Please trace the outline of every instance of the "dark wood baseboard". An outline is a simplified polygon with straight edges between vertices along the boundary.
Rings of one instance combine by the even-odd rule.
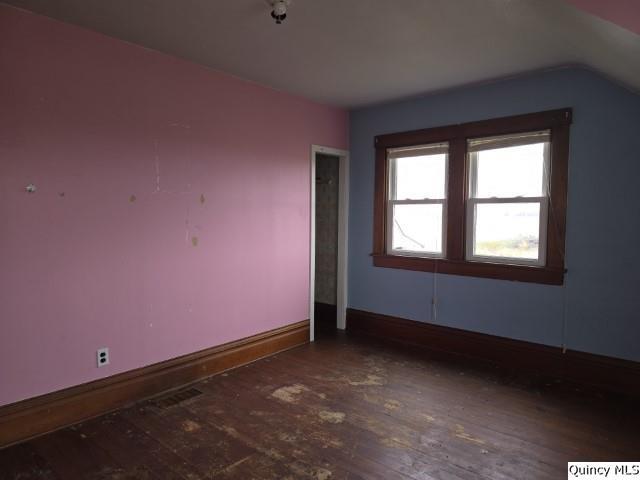
[[[0,408],[0,448],[64,427],[92,418],[166,391],[177,388],[212,375],[309,342],[309,319],[243,339],[102,379],[12,404]]]
[[[640,363],[577,351],[569,350],[563,353],[559,347],[554,347],[420,322],[353,309],[347,309],[347,332],[351,334],[362,334],[424,348],[436,354],[451,356],[464,357],[510,368],[528,371],[552,378],[562,379],[571,382],[640,397]]]

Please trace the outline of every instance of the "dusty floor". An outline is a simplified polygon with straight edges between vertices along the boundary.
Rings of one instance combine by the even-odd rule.
[[[321,340],[192,385],[179,395],[175,393],[0,451],[0,479],[205,479],[209,478],[268,479],[548,479],[565,478],[567,460],[640,460],[640,416],[632,401],[609,394],[580,390],[560,383],[515,376],[507,372],[463,362],[436,361],[422,353],[341,336]]]

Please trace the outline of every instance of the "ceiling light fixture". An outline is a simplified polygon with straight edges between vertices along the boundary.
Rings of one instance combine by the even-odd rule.
[[[290,0],[271,0],[272,9],[271,16],[275,21],[276,24],[281,24],[286,19],[287,13],[287,8],[290,4]]]

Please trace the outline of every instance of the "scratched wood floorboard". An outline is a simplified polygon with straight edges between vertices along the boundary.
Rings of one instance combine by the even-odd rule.
[[[152,400],[0,451],[0,480],[131,479],[166,480],[232,479],[397,480],[501,480],[566,478],[567,460],[636,461],[640,458],[640,416],[635,401],[613,394],[586,389],[460,360],[442,360],[416,349],[383,344],[377,341],[327,334],[312,345],[300,347],[194,384],[201,394],[172,406]]]

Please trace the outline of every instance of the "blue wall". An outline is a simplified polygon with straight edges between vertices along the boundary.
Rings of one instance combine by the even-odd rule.
[[[592,72],[581,69],[564,69],[455,90],[411,100],[356,110],[351,113],[351,153],[349,275],[349,307],[555,346],[561,346],[565,337],[566,348],[640,361],[640,158],[640,97]],[[373,139],[376,135],[559,108],[574,108],[574,122],[571,128],[566,262],[569,272],[563,287],[438,274],[436,280],[438,308],[434,318],[430,306],[434,284],[434,274],[373,267],[371,261],[374,175]]]

